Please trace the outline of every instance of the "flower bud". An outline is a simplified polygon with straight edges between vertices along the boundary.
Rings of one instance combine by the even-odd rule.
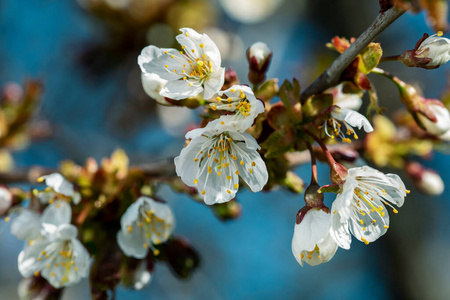
[[[3,187],[0,187],[0,216],[7,214],[8,211],[12,204],[13,200],[13,198],[11,192],[7,189]]]
[[[286,172],[286,177],[283,183],[286,188],[293,193],[302,194],[305,188],[305,184],[302,178],[300,177],[295,173],[291,171]]]
[[[272,52],[266,44],[262,42],[257,42],[248,48],[247,53],[247,59],[249,63],[249,72],[248,77],[251,83],[255,85],[259,84],[263,82],[273,54]]]
[[[442,103],[438,101],[434,101],[426,100],[426,105],[427,109],[434,117],[432,119],[431,115],[419,114],[417,115],[425,130],[429,133],[438,136],[443,134],[450,129],[450,114],[448,110]]]
[[[180,237],[176,237],[164,243],[164,252],[168,261],[169,265],[176,275],[182,278],[188,278],[192,273],[198,266],[200,262],[200,257],[198,253],[189,243],[186,239]]]
[[[239,80],[237,74],[232,68],[228,68],[227,70],[226,68],[225,75],[224,84],[221,90],[226,90],[230,88],[234,85],[238,85],[239,84]]]
[[[292,251],[295,258],[302,267],[304,262],[305,262],[312,266],[327,262],[333,257],[338,247],[330,235],[331,215],[328,208],[313,208],[303,207],[297,215],[297,221],[294,227],[294,233],[292,241]]]
[[[149,284],[152,278],[152,273],[154,270],[155,262],[151,253],[146,259],[142,260],[131,258],[127,259],[127,263],[122,273],[122,282],[125,286],[136,290],[140,290]]]
[[[57,289],[51,286],[43,277],[39,276],[33,276],[28,278],[23,278],[19,283],[17,292],[20,299],[25,300],[48,299],[60,299],[63,289]]]
[[[222,221],[232,220],[235,219],[239,218],[242,212],[242,208],[240,204],[234,199],[224,203],[216,204],[212,206],[211,207],[216,216]]]
[[[307,188],[304,195],[304,200],[306,204],[307,207],[315,207],[315,208],[324,206],[323,202],[324,200],[324,194],[318,191],[320,187],[317,183],[313,182],[311,182],[311,183]]]
[[[446,64],[450,59],[450,40],[441,36],[441,34],[437,34],[430,36],[427,35],[429,34],[425,34],[418,42],[415,49],[406,51],[401,55],[401,60],[404,65],[411,67],[418,67],[428,69],[433,69],[437,68],[442,65]]]
[[[425,167],[417,162],[412,162],[407,164],[406,169],[407,173],[413,181],[418,189],[423,193],[427,195],[436,196],[440,195],[443,193],[445,186],[443,181],[439,174],[433,170]]]

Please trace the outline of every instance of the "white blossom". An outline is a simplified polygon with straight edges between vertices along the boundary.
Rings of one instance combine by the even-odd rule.
[[[254,193],[261,190],[267,182],[268,178],[267,170],[264,162],[257,151],[260,148],[256,141],[250,133],[244,132],[221,131],[216,129],[203,128],[193,130],[187,133],[186,139],[192,139],[187,147],[182,150],[179,156],[175,158],[175,163],[177,175],[181,177],[182,181],[189,186],[196,187],[202,196],[206,204],[212,205],[213,204],[226,202],[234,198],[239,186],[239,177],[243,179]]]
[[[224,110],[233,114],[222,115],[220,118],[208,123],[208,128],[215,128],[222,131],[236,131],[243,132],[252,126],[255,119],[260,113],[264,112],[264,104],[254,96],[253,91],[248,86],[236,85],[224,91],[219,92],[219,97],[216,98],[217,102],[210,104],[213,110]],[[220,96],[226,96],[224,98]]]
[[[183,51],[179,51],[175,49],[161,48],[153,46],[149,46],[143,49],[141,54],[138,59],[141,70],[144,74],[157,74],[161,79],[168,80],[161,91],[159,95],[173,99],[178,100],[201,94],[205,99],[209,99],[222,88],[224,81],[225,69],[221,67],[221,55],[215,43],[205,34],[199,34],[195,30],[188,28],[180,28],[181,34],[176,37],[177,41],[181,44]]]
[[[128,256],[139,258],[146,258],[150,247],[156,256],[159,252],[154,246],[165,242],[173,232],[175,225],[175,220],[172,211],[168,205],[143,196],[136,200],[127,210],[121,218],[121,229],[117,235],[117,242],[122,251]]]
[[[352,168],[348,170],[348,177],[342,185],[342,189],[333,203],[331,211],[332,217],[330,233],[340,247],[347,249],[350,247],[351,239],[349,231],[359,240],[367,244],[374,241],[384,234],[389,227],[389,216],[385,205],[390,206],[395,214],[399,212],[391,205],[402,207],[406,194],[409,193],[399,176],[395,174],[385,174],[377,170],[367,166],[357,168]]]
[[[447,63],[450,59],[450,40],[441,36],[437,34],[433,34],[435,35],[430,36],[423,41],[419,46],[415,53],[415,57],[422,58],[429,58],[432,60],[425,67],[438,67]]]
[[[328,89],[323,93],[331,94],[333,97],[333,104],[346,109],[355,110],[355,111],[359,110],[362,105],[363,101],[360,94],[348,93],[343,93],[343,88],[344,84],[340,84],[336,86]]]
[[[75,191],[74,185],[66,179],[59,173],[53,173],[53,174],[40,177],[38,180],[40,182],[44,182],[47,186],[47,190],[37,192],[37,195],[43,205],[44,204],[51,203],[56,200],[62,200],[62,199],[70,201],[71,200],[75,205],[79,204],[81,200],[81,196],[79,192]]]
[[[353,128],[353,127],[357,127],[359,129],[363,128],[365,132],[372,132],[373,128],[367,118],[361,114],[353,110],[334,106],[331,111],[331,117],[326,120],[323,126],[327,135],[333,139],[337,136],[341,137],[342,141],[345,142],[351,143],[351,139],[345,136],[353,136],[356,140],[358,137]],[[330,134],[327,127],[332,127],[331,132]]]
[[[158,75],[149,73],[151,74],[142,73],[141,75],[141,79],[144,91],[152,98],[160,104],[165,105],[170,105],[165,99],[165,97],[161,96],[160,93],[161,91],[164,87],[167,82],[167,80],[161,79]]]
[[[438,136],[444,134],[450,130],[450,114],[447,108],[437,103],[432,102],[428,104],[429,110],[433,113],[437,120],[436,123],[430,120],[421,114],[417,114],[420,121],[425,128],[425,130],[431,134]]]
[[[303,266],[303,262],[305,262],[312,266],[327,262],[333,257],[338,247],[336,243],[330,235],[330,225],[331,215],[318,208],[311,208],[306,214],[299,224],[295,224],[292,242],[292,251],[294,256],[300,265]]]
[[[25,277],[36,276],[40,274],[55,288],[74,285],[89,275],[90,259],[89,254],[80,241],[77,239],[78,231],[76,227],[70,224],[71,214],[71,209],[69,204],[64,201],[57,201],[46,208],[40,218],[40,234],[32,240],[29,240],[24,250],[19,254],[18,265],[20,273]]]
[[[0,188],[0,216],[6,214],[10,207],[11,207],[13,198],[11,193],[7,188],[1,187]]]

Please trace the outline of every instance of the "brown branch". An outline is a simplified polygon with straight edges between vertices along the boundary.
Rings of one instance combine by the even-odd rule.
[[[384,12],[380,12],[375,20],[369,28],[360,35],[352,45],[333,62],[331,66],[327,69],[310,85],[302,92],[301,97],[302,102],[309,98],[312,95],[320,93],[329,88],[338,84],[340,76],[345,69],[367,45],[371,42],[383,31],[406,11],[393,7]]]

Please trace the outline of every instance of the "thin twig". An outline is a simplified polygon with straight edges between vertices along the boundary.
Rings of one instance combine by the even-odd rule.
[[[396,7],[392,7],[386,11],[380,13],[370,27],[360,35],[352,45],[333,62],[331,66],[327,69],[310,85],[301,93],[301,100],[303,101],[315,94],[321,93],[328,88],[336,85],[339,81],[340,76],[345,69],[367,45],[371,42],[383,31],[405,12],[405,11]]]

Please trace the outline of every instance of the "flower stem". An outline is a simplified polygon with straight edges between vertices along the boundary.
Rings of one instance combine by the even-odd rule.
[[[311,173],[312,171],[311,180],[311,185],[314,184],[318,184],[317,173],[317,165],[316,160],[312,147],[310,143],[306,142],[307,146],[311,156]]]
[[[307,129],[302,129],[305,133],[312,137],[319,145],[322,149],[325,154],[330,165],[332,165],[336,162],[329,151],[325,144],[323,143],[321,139],[320,139],[312,133]]]
[[[381,58],[380,63],[382,62],[395,61],[399,61],[401,59],[401,55],[393,55],[395,56],[391,56],[383,57]]]

